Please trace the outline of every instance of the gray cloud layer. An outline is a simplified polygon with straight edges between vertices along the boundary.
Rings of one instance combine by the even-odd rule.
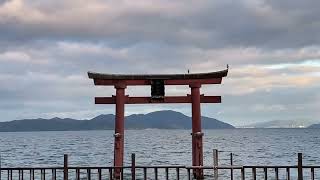
[[[205,48],[250,46],[268,48],[294,48],[304,46],[317,45],[319,41],[319,11],[320,3],[316,0],[300,1],[296,0],[274,1],[251,0],[235,1],[230,0],[224,1],[203,1],[199,2],[193,1],[138,1],[134,2],[124,1],[101,1],[97,0],[91,1],[74,0],[70,1],[30,1],[14,0],[3,2],[0,11],[1,39],[11,41],[23,41],[43,39],[55,40],[59,39],[78,40],[108,40],[114,45],[129,45],[148,42],[155,43],[163,42],[164,43]]]
[[[222,94],[226,100],[220,105],[203,105],[204,114],[239,125],[244,121],[255,121],[304,118],[318,121],[319,113],[316,109],[319,105],[320,53],[320,12],[319,14],[320,2],[316,0],[300,1],[296,0],[270,1],[255,0],[227,1],[103,1],[98,0],[90,1],[79,0],[63,1],[42,1],[14,0],[0,2],[0,90],[0,112],[4,120],[29,117],[75,116],[85,118],[101,113],[113,113],[112,106],[94,106],[92,100],[95,95],[109,95],[113,93],[113,88],[96,88],[86,76],[87,70],[114,73],[185,73],[187,68],[194,72],[212,71],[225,68],[227,63],[231,65],[230,74],[222,86],[205,87],[202,91],[208,94]],[[163,109],[169,106],[128,106],[128,113],[148,112],[157,109]],[[190,93],[188,88],[171,87],[168,94]],[[129,89],[130,94],[149,94],[148,89]],[[190,106],[171,106],[183,112],[189,112]]]

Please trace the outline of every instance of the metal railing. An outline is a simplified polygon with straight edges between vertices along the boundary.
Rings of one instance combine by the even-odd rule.
[[[320,171],[320,166],[303,166],[302,161],[302,154],[298,153],[298,161],[297,165],[289,166],[234,166],[232,160],[232,153],[230,157],[231,161],[230,166],[218,166],[218,151],[214,150],[214,162],[213,166],[179,166],[175,165],[165,166],[144,166],[136,165],[135,154],[132,154],[131,165],[129,166],[116,167],[112,166],[104,167],[77,167],[69,166],[68,161],[68,155],[64,155],[64,167],[38,167],[28,168],[22,167],[14,168],[0,167],[0,180],[44,180],[48,179],[53,180],[64,180],[73,179],[80,180],[87,179],[85,180],[130,179],[134,180],[139,179],[147,180],[152,179],[156,180],[161,179],[171,180],[172,179],[187,179],[189,180],[194,179],[193,170],[202,170],[204,175],[203,179],[212,179],[216,180],[218,179],[243,180],[248,179],[257,180],[277,180],[284,179],[288,180],[299,179],[297,180],[309,179],[313,180],[320,179],[320,176],[316,177],[316,170]],[[115,177],[115,171],[120,171],[120,177]]]
[[[211,170],[204,173],[204,179],[215,179],[214,170],[216,169],[220,171],[225,170],[229,170],[235,172],[233,176],[222,174],[223,175],[218,174],[218,179],[239,179],[243,180],[248,179],[257,180],[265,180],[270,179],[275,180],[284,179],[288,180],[293,179],[297,179],[297,175],[291,175],[292,172],[297,171],[297,166],[225,166],[215,167],[205,166],[197,167],[175,166],[136,166],[133,172],[131,166],[126,166],[124,167],[68,167],[67,174],[65,177],[65,172],[63,167],[33,168],[1,168],[1,179],[14,180],[22,180],[26,179],[35,180],[43,180],[48,179],[52,180],[69,179],[73,179],[80,180],[85,179],[90,180],[115,179],[113,173],[116,168],[121,169],[121,177],[118,179],[145,179],[143,180],[152,179],[158,180],[159,179],[186,179],[190,180],[195,178],[192,177],[192,170],[194,169]],[[320,166],[303,166],[302,169],[309,169],[310,173],[310,176],[305,176],[301,179],[312,179],[310,180],[320,179],[315,177],[315,170],[320,168]],[[285,171],[285,176],[280,177],[279,173],[281,169]],[[259,168],[262,172],[258,173]],[[161,170],[162,174],[159,173]]]

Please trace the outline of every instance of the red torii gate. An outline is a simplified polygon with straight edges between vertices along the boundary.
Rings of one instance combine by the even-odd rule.
[[[227,76],[228,72],[228,69],[220,71],[207,73],[187,74],[168,74],[146,75],[109,74],[96,73],[92,72],[88,72],[89,78],[94,80],[94,85],[107,86],[114,86],[116,90],[116,96],[108,97],[95,97],[95,104],[116,104],[116,110],[114,142],[114,166],[123,167],[124,145],[124,108],[125,104],[138,104],[161,103],[192,103],[192,166],[203,166],[203,153],[202,136],[200,103],[221,103],[221,96],[205,96],[200,94],[200,89],[202,84],[221,84],[222,78]],[[124,93],[127,86],[137,86],[140,85],[151,85],[151,97],[130,97]],[[165,85],[188,85],[191,89],[191,95],[181,96],[165,96]],[[193,174],[197,180],[203,177],[203,170],[194,170]],[[116,179],[119,179],[121,171],[117,170],[114,174]]]

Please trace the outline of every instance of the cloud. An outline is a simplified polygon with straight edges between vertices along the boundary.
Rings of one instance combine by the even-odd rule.
[[[205,86],[200,90],[207,95],[223,95],[223,103],[218,105],[203,105],[203,114],[233,123],[240,123],[245,120],[288,119],[295,117],[306,117],[314,120],[318,115],[319,100],[320,60],[320,26],[319,1],[311,0],[306,3],[298,0],[268,1],[259,0],[223,1],[148,1],[144,0],[132,1],[72,0],[68,1],[13,0],[9,1],[0,1],[0,112],[5,120],[30,117],[74,116],[84,119],[103,112],[110,113],[114,110],[112,106],[94,106],[93,96],[109,96],[114,94],[114,87],[94,87],[92,81],[87,78],[86,71],[114,73],[186,73],[189,68],[192,73],[220,70],[230,64],[229,75],[224,80],[222,85]],[[136,113],[171,108],[190,114],[190,107],[186,105],[157,106],[128,106],[127,113]],[[181,95],[190,93],[189,87],[167,87],[167,93],[171,95]],[[150,87],[128,88],[127,92],[131,95],[149,95]]]
[[[312,0],[302,5],[298,0],[278,2],[274,1],[250,0],[236,1],[206,1],[196,2],[190,1],[186,2],[172,1],[151,1],[141,0],[133,2],[125,1],[101,1],[97,0],[91,1],[33,1],[13,0],[4,2],[0,7],[1,39],[12,40],[56,39],[66,39],[108,41],[115,45],[132,45],[147,42],[160,42],[182,46],[194,46],[203,48],[228,47],[240,47],[238,46],[265,48],[293,48],[314,45],[319,43],[319,11],[315,7],[319,7],[319,1]]]

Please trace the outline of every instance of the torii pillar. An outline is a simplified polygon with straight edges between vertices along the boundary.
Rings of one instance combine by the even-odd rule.
[[[192,165],[195,166],[203,166],[203,136],[201,124],[201,103],[221,103],[221,96],[205,96],[200,94],[200,89],[202,84],[221,84],[223,77],[227,76],[228,72],[228,69],[220,71],[207,73],[189,74],[177,74],[137,75],[115,74],[88,73],[89,78],[93,79],[95,85],[110,86],[114,86],[116,90],[116,96],[108,97],[95,97],[95,104],[116,104],[115,132],[114,137],[114,166],[119,168],[115,168],[114,179],[121,179],[121,177],[124,155],[124,114],[125,104],[140,104],[163,103],[192,103]],[[127,86],[137,86],[139,85],[147,85],[151,86],[151,97],[130,97],[124,94]],[[191,89],[191,95],[181,96],[165,96],[165,85],[188,85]],[[203,179],[203,170],[201,169],[194,169],[193,174],[195,179]]]
[[[201,84],[197,83],[194,83],[189,85],[191,89],[192,112],[192,134],[191,132],[192,138],[192,165],[195,166],[202,166],[203,164],[203,145],[202,137],[203,135],[201,125],[201,117],[200,90]],[[193,173],[194,173],[194,177],[203,177],[203,172],[204,171],[195,169]]]
[[[125,101],[126,103],[125,94],[126,85],[123,83],[119,83],[115,85],[116,91],[116,111],[115,120],[114,149],[114,165],[115,167],[120,166],[118,167],[123,166],[124,152],[124,121],[125,115],[124,117],[125,111]],[[115,175],[117,175],[116,179],[120,177],[121,169],[115,169]]]

